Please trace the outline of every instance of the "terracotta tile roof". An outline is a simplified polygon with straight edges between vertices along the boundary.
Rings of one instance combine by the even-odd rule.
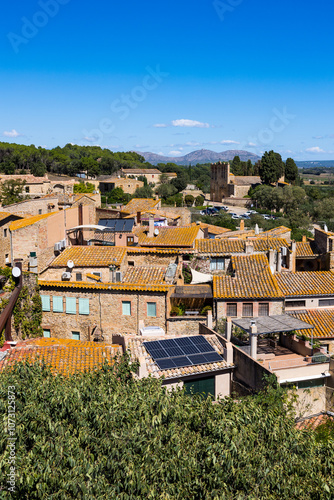
[[[315,250],[313,242],[307,241],[309,242],[296,242],[296,257],[313,257],[318,255],[318,254]]]
[[[197,225],[197,227],[200,227],[203,231],[206,227],[207,228],[209,233],[212,234],[216,235],[223,234],[227,232],[230,232],[230,229],[224,228],[219,226],[211,225],[213,224],[208,224],[201,222],[200,224],[194,223],[191,224],[193,225]]]
[[[265,232],[260,233],[259,237],[263,238],[264,237],[277,237],[288,232],[291,232],[291,229],[285,226],[281,226],[274,228]]]
[[[50,265],[50,267],[66,267],[68,260],[73,260],[75,267],[107,267],[112,264],[119,266],[126,254],[126,248],[122,247],[96,246],[75,246],[66,248],[60,255],[56,257]]]
[[[126,348],[130,350],[131,356],[133,360],[137,359],[144,358],[146,363],[148,374],[156,378],[163,377],[166,379],[170,379],[179,378],[183,376],[192,375],[216,371],[233,366],[228,364],[225,360],[218,362],[172,369],[164,370],[160,370],[157,364],[153,360],[142,344],[145,341],[164,340],[174,338],[173,336],[170,335],[163,337],[146,338],[142,337],[140,338],[132,336],[124,336]],[[224,349],[215,335],[203,335],[217,352],[223,356],[224,352]],[[178,337],[185,337],[182,335]]]
[[[134,175],[153,174],[161,175],[163,173],[157,169],[125,169],[125,168],[121,171],[125,174]]]
[[[324,295],[334,295],[334,274],[330,271],[317,271],[313,272],[298,272],[294,273],[286,272],[279,274],[276,276],[278,284],[283,294],[287,297],[297,296]]]
[[[315,310],[308,310],[287,312],[292,316],[314,326],[314,329],[305,329],[300,331],[299,333],[304,335],[310,339],[313,331],[313,338],[334,338],[334,309],[317,309]]]
[[[237,239],[228,239],[221,238],[217,239],[203,239],[195,241],[195,248],[200,253],[205,253],[211,255],[215,255],[220,254],[229,255],[237,253],[245,253],[246,243],[253,245],[255,252],[267,252],[271,249],[278,250],[282,247],[289,248],[289,245],[285,239],[281,238],[258,238],[249,240]]]
[[[139,211],[143,212],[148,210],[153,209],[158,205],[161,200],[138,198],[134,198],[125,206],[123,208],[122,212],[129,214],[137,213]]]
[[[53,215],[59,212],[50,212],[50,213],[32,216],[31,217],[27,217],[23,219],[15,221],[12,222],[9,227],[11,231],[14,231],[34,224]]]
[[[159,247],[163,246],[172,247],[193,247],[195,241],[197,236],[200,229],[198,226],[183,226],[185,227],[177,226],[169,226],[165,227],[159,227],[159,234],[153,238],[143,237],[144,236],[139,237],[139,244],[142,246]],[[146,232],[148,229],[146,227]]]
[[[8,212],[0,212],[0,221],[1,221],[11,216],[15,215],[17,214],[13,214]]]
[[[128,267],[123,277],[122,283],[141,284],[163,284],[165,283],[164,279],[166,271],[166,268],[158,267],[148,267],[141,266],[137,267]]]
[[[266,256],[260,254],[247,256],[232,256],[231,261],[231,265],[236,275],[233,277],[229,275],[223,276],[213,276],[213,292],[214,298],[219,298],[223,299],[230,298],[279,298],[283,297],[275,278],[272,274]]]
[[[15,362],[24,361],[30,362],[43,361],[48,365],[54,373],[60,373],[64,375],[70,375],[79,372],[94,370],[102,366],[105,362],[112,363],[115,357],[122,354],[121,346],[109,344],[100,344],[93,342],[86,342],[69,339],[42,338],[30,339],[19,343],[16,347],[9,350],[4,358],[0,363],[0,369],[10,366]]]
[[[154,254],[174,254],[174,255],[178,254],[183,253],[183,249],[173,248],[174,249],[168,248],[152,248],[136,247],[130,246],[132,247],[127,247],[127,253],[128,255],[135,254],[139,254],[143,253],[143,254],[147,253]]]
[[[296,423],[296,428],[299,430],[313,430],[317,428],[319,426],[328,422],[334,422],[334,420],[333,416],[326,413],[320,413],[322,414],[313,415],[302,419],[297,422]]]
[[[7,180],[19,180],[24,181],[28,184],[35,184],[46,183],[50,182],[48,178],[44,177],[35,177],[35,176],[31,174],[18,175],[12,174],[14,175],[0,175],[0,181],[3,182]]]
[[[97,282],[101,281],[101,277],[93,274],[91,273],[86,273],[86,277],[91,279]]]
[[[195,248],[199,253],[214,254],[221,254],[230,255],[236,253],[244,253],[244,242],[240,239],[200,239],[195,241]]]
[[[80,289],[86,289],[97,290],[101,289],[105,290],[132,291],[164,292],[168,291],[171,285],[161,284],[143,284],[121,283],[109,283],[105,282],[97,283],[90,282],[60,281],[42,280],[38,280],[39,286],[49,288],[57,288]]]

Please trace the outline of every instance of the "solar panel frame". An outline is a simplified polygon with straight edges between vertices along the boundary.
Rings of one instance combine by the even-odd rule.
[[[223,361],[222,357],[213,347],[206,338],[199,336],[192,336],[190,337],[182,337],[174,339],[165,339],[157,341],[149,341],[143,342],[143,345],[161,370],[186,367]]]

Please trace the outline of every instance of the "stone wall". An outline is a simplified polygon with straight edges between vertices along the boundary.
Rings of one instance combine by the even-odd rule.
[[[141,292],[100,290],[66,289],[53,289],[41,287],[41,295],[49,295],[51,299],[51,312],[43,311],[42,328],[51,330],[51,336],[58,338],[72,338],[72,332],[80,332],[80,340],[91,340],[90,335],[95,326],[102,329],[105,341],[112,342],[112,336],[118,334],[138,334],[140,327],[151,326],[158,326],[166,330],[166,294],[155,292]],[[89,298],[89,315],[79,314],[78,298]],[[76,314],[66,314],[66,297],[76,297]],[[63,297],[63,313],[53,313],[53,296]],[[155,302],[157,315],[153,317],[147,317],[147,302]],[[127,316],[122,314],[122,301],[131,302],[131,315]]]
[[[177,316],[175,317],[171,317],[167,319],[167,333],[171,335],[199,335],[199,327],[200,323],[206,322],[206,316],[198,316],[190,318],[182,316]]]
[[[124,260],[124,265],[128,266],[130,262],[136,266],[140,266],[161,267],[159,266],[167,267],[171,263],[176,263],[178,258],[178,253],[172,254],[174,253],[163,253],[155,254],[154,251],[150,252],[131,252],[131,247],[128,247],[126,256]]]
[[[11,221],[1,226],[0,231],[0,267],[4,267],[11,262],[10,241],[9,225],[11,224]],[[8,256],[8,261],[6,261],[6,256]]]
[[[40,198],[26,200],[19,203],[13,204],[5,207],[2,209],[9,213],[29,216],[30,215],[38,215],[58,211],[58,197],[54,197]]]
[[[237,304],[237,317],[242,318],[242,309],[243,303],[247,304],[252,303],[253,305],[253,317],[257,317],[260,303],[269,303],[269,316],[278,315],[283,314],[283,299],[279,300],[255,300],[243,300],[227,299],[225,300],[217,300],[217,319],[218,321],[227,316],[226,312],[227,308],[227,304]]]
[[[178,225],[181,226],[185,226],[191,224],[191,211],[189,208],[185,207],[171,207],[167,206],[169,207],[163,207],[159,210],[159,214],[163,215],[166,214],[170,213],[176,215],[180,215],[180,219],[178,219]]]

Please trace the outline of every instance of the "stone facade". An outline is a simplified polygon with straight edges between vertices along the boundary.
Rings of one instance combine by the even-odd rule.
[[[112,342],[112,335],[138,334],[141,327],[150,326],[159,326],[166,332],[166,293],[111,290],[83,289],[50,288],[41,286],[41,295],[50,295],[50,311],[43,311],[43,319],[42,326],[44,330],[50,330],[51,337],[62,338],[72,338],[72,332],[80,332],[80,340],[88,341],[93,339],[91,337],[94,327],[101,329],[105,341]],[[72,297],[76,299],[76,314],[66,314],[66,297]],[[89,299],[89,315],[79,314],[79,298]],[[53,312],[53,300],[55,296],[63,298],[63,312]],[[147,316],[147,302],[156,303],[156,317]],[[130,302],[130,314],[124,316],[122,302]]]
[[[168,334],[173,335],[183,335],[187,336],[192,335],[198,335],[199,331],[199,324],[206,322],[206,316],[199,316],[190,318],[188,317],[179,317],[171,317],[167,319],[167,328]]]
[[[37,198],[25,200],[21,202],[10,205],[5,207],[5,211],[13,214],[17,214],[28,216],[38,215],[58,211],[58,197],[56,196],[52,197],[48,196],[43,198]]]
[[[269,316],[279,315],[283,314],[284,299],[276,300],[265,299],[261,300],[243,299],[232,299],[218,300],[216,302],[216,320],[219,321],[227,316],[227,304],[237,304],[237,316],[235,317],[241,318],[243,317],[242,312],[243,304],[253,304],[253,317],[258,317],[259,304],[269,304]]]
[[[48,262],[52,259],[54,244],[59,241],[65,238],[66,234],[66,230],[78,225],[79,221],[79,212],[78,207],[57,212],[30,225],[18,228],[14,230],[10,230],[11,236],[11,249],[10,262],[18,258],[23,259],[23,269],[28,271],[29,256],[31,252],[35,252],[38,259],[38,269],[42,270]],[[89,224],[90,212],[90,207],[84,205],[83,210],[83,224]]]
[[[230,173],[230,163],[222,163],[211,164],[210,201],[220,202],[225,198],[233,197],[242,198],[247,195],[250,188],[251,187],[261,183],[260,177],[256,176],[236,176]]]
[[[102,195],[110,192],[116,188],[120,188],[126,193],[130,194],[134,194],[137,188],[140,188],[144,186],[144,182],[135,179],[127,178],[120,178],[116,177],[114,178],[106,179],[98,182],[98,186]]]

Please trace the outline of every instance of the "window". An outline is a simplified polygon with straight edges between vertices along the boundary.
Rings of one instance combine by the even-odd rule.
[[[233,304],[227,304],[227,311],[226,315],[232,317],[236,317],[237,315],[237,304],[235,303]]]
[[[325,307],[334,306],[334,299],[319,299],[319,307]]]
[[[43,329],[43,337],[48,338],[52,337],[51,336],[51,334],[50,329]]]
[[[75,340],[80,340],[80,332],[74,331],[72,331],[72,339]]]
[[[130,246],[134,244],[134,237],[132,236],[127,236],[127,246]]]
[[[185,382],[184,383],[186,394],[192,395],[193,394],[200,394],[206,399],[210,395],[214,400],[215,396],[215,377],[209,377],[193,381]]]
[[[53,298],[53,312],[63,312],[63,297],[55,296]]]
[[[50,311],[50,296],[48,295],[41,295],[42,305],[42,311]]]
[[[7,236],[7,232],[8,230],[6,227],[3,231],[3,235],[6,239]]]
[[[134,261],[128,261],[128,266],[131,267],[129,266],[134,267]]]
[[[211,258],[210,261],[210,270],[224,270],[225,268],[225,259],[223,258]]]
[[[66,297],[66,313],[69,314],[76,314],[76,298],[74,297]]]
[[[148,302],[147,305],[147,316],[152,317],[156,317],[156,302]]]
[[[242,316],[245,317],[252,317],[253,315],[253,304],[251,303],[244,303],[242,306]]]
[[[122,301],[122,314],[125,315],[131,315],[131,302],[129,301]]]
[[[303,381],[298,381],[298,389],[305,389],[315,387],[319,387],[324,386],[324,382],[325,380],[324,378],[320,378],[320,379],[307,380]]]
[[[76,273],[76,281],[82,281],[82,273]]]
[[[6,264],[9,263],[9,254],[5,254],[5,262]]]
[[[42,209],[39,209],[38,212],[39,215],[42,214]]]
[[[93,272],[92,274],[101,278],[102,277],[102,273],[100,272]]]
[[[259,306],[259,316],[269,316],[269,303],[260,303]]]
[[[285,306],[286,304],[286,308],[292,308],[301,307],[305,307],[306,303],[306,301],[304,300],[292,300],[290,301],[286,301]]]
[[[89,298],[79,298],[79,314],[85,315],[89,315]]]
[[[30,187],[28,186],[25,187],[25,192],[28,193],[30,192]]]

